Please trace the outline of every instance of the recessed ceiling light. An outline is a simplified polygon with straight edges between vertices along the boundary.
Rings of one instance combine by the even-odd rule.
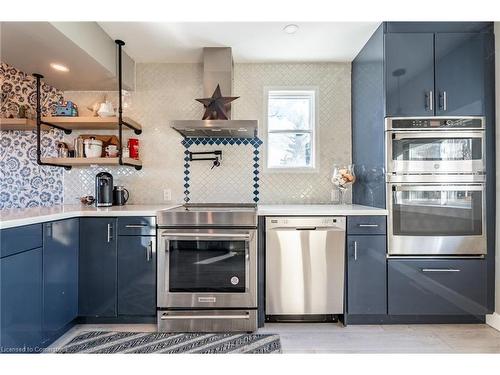
[[[288,34],[293,34],[297,32],[299,28],[299,26],[295,24],[287,24],[282,30]]]
[[[55,63],[51,63],[50,66],[55,70],[63,72],[68,72],[69,70],[70,69],[65,66],[60,64]]]

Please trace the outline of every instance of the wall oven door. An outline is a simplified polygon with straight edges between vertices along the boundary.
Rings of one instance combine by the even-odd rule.
[[[448,184],[438,184],[388,183],[388,190],[389,225],[388,232],[388,255],[409,255],[418,256],[441,255],[481,255],[486,254],[485,217],[485,185],[480,183]]]
[[[419,131],[414,130],[410,131],[386,131],[387,161],[387,173],[392,174],[408,174],[479,173],[483,173],[485,168],[484,157],[484,131]]]
[[[158,257],[158,290],[157,299],[159,308],[252,308],[257,306],[256,293],[256,229],[165,229],[160,232],[160,241]]]

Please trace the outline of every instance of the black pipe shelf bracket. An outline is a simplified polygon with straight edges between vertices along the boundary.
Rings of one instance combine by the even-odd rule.
[[[123,161],[122,153],[123,133],[122,135],[124,125],[135,131],[133,132],[138,135],[142,133],[142,130],[134,127],[128,123],[123,120],[122,94],[122,48],[125,44],[125,42],[121,40],[117,39],[115,42],[117,46],[118,62],[118,120],[119,142],[118,148],[119,150],[119,165],[132,166],[137,170],[141,170],[143,166],[139,166],[127,163]]]
[[[66,170],[70,170],[72,166],[66,166],[50,163],[46,163],[41,160],[42,156],[41,145],[41,126],[43,125],[48,126],[64,131],[65,134],[71,134],[72,130],[42,120],[41,97],[41,79],[45,77],[37,72],[33,74],[36,80],[36,139],[36,146],[37,164],[44,166],[62,167]]]

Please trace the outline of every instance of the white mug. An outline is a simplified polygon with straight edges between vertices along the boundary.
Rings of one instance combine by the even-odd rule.
[[[116,145],[108,145],[105,149],[106,153],[108,157],[116,157],[118,154],[118,149]]]

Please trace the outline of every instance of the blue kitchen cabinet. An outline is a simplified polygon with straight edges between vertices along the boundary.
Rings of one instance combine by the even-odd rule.
[[[116,218],[80,218],[80,225],[79,279],[79,315],[86,317],[113,317],[117,315],[117,259]]]
[[[484,259],[389,259],[388,264],[388,312],[392,315],[476,315],[480,316],[488,313],[487,302],[487,274],[486,270],[487,264]]]
[[[435,99],[436,115],[443,116],[461,116],[484,115],[486,110],[485,80],[489,79],[486,74],[488,64],[487,60],[493,57],[494,52],[488,49],[491,34],[483,33],[435,33],[435,44],[436,94]]]
[[[118,236],[118,315],[141,316],[154,316],[156,313],[156,237],[152,236]]]
[[[53,340],[70,323],[78,316],[78,260],[79,238],[79,220],[77,218],[43,224],[43,327],[45,340]]]
[[[387,314],[386,285],[386,237],[381,235],[357,235],[348,237],[347,252],[347,302],[348,300],[347,309],[348,314]]]
[[[434,37],[434,33],[390,33],[385,35],[385,79],[386,101],[386,116],[433,116],[434,112]]]
[[[386,216],[348,216],[347,222],[347,315],[380,315],[387,314],[386,253]]]
[[[0,289],[1,296],[0,307],[1,311],[0,336],[0,347],[2,352],[39,352],[41,348],[43,335],[42,330],[42,248],[38,247],[8,256],[0,259],[0,276],[1,280]]]

